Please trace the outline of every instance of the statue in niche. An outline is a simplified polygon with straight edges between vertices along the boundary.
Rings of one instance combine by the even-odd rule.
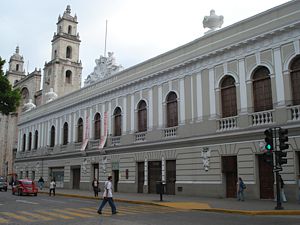
[[[210,161],[211,151],[208,147],[204,147],[202,151],[203,163],[204,170],[207,172],[209,169],[209,168],[210,164],[209,166]]]

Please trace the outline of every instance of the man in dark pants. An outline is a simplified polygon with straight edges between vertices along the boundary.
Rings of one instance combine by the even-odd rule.
[[[105,183],[104,187],[103,200],[97,212],[99,213],[97,214],[102,214],[102,210],[103,208],[106,204],[108,202],[111,208],[112,212],[112,214],[116,214],[117,213],[115,204],[114,204],[112,192],[112,176],[109,176],[107,181]]]

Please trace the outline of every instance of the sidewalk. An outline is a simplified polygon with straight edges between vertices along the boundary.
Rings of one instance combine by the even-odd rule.
[[[147,204],[163,206],[176,208],[180,209],[184,209],[205,211],[229,213],[233,213],[253,215],[300,215],[300,204],[295,201],[290,201],[286,203],[282,203],[284,210],[275,210],[276,202],[271,200],[246,200],[243,202],[235,200],[237,199],[220,198],[198,197],[185,196],[175,195],[163,195],[163,201],[160,201],[160,196],[157,194],[124,193],[114,193],[114,200],[117,202],[124,202],[138,204]],[[93,191],[78,190],[68,189],[62,189],[56,188],[56,195],[73,197],[91,199],[100,199],[103,193],[99,193],[99,198],[95,198]],[[40,193],[49,194],[48,189],[43,189]]]

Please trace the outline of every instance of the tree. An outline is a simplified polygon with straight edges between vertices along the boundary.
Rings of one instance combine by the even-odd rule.
[[[7,115],[9,115],[10,112],[16,112],[17,108],[20,104],[21,97],[20,90],[18,89],[12,89],[12,87],[8,80],[4,75],[3,68],[2,70],[4,63],[5,65],[5,60],[2,60],[1,56],[0,58],[0,113]]]

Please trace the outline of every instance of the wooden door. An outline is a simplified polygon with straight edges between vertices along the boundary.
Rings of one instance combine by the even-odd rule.
[[[176,161],[174,160],[167,160],[166,163],[166,194],[171,195],[175,195],[175,191],[176,173]]]
[[[118,188],[119,176],[119,170],[113,170],[113,175],[114,173],[113,179],[114,177],[113,182],[114,187],[113,188],[114,192],[118,192]]]
[[[74,168],[73,171],[73,189],[79,189],[80,185],[80,168]]]
[[[138,193],[143,193],[144,181],[144,162],[138,162]]]
[[[156,193],[156,183],[160,181],[161,181],[161,161],[151,161],[149,162],[148,163],[148,186],[149,184],[148,192],[151,193]]]
[[[226,181],[226,197],[229,198],[236,198],[237,194],[237,157],[235,156],[225,156],[223,157],[222,158],[222,171],[224,174]]]
[[[265,162],[263,155],[259,155],[258,157],[259,165],[259,174],[260,192],[260,198],[263,199],[273,199],[274,197],[274,177],[273,170],[272,166]]]

